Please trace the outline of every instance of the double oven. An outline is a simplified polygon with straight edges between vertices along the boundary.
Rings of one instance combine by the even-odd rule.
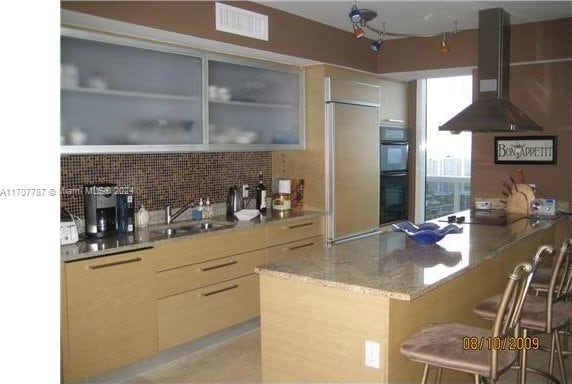
[[[409,148],[408,133],[408,129],[402,127],[380,126],[380,224],[386,224],[398,221],[406,220],[408,216],[407,205],[408,207],[408,152]]]

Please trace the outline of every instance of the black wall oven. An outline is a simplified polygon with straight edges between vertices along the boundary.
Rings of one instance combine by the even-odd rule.
[[[398,221],[406,220],[408,216],[408,153],[409,145],[407,128],[386,126],[380,126],[380,224],[386,224]]]

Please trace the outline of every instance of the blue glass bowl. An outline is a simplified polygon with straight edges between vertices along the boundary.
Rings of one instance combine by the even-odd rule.
[[[450,224],[442,228],[438,225],[434,223],[423,223],[418,226],[410,222],[406,221],[398,224],[393,224],[394,231],[404,232],[411,239],[420,244],[433,244],[443,239],[447,235],[453,233],[462,233],[463,228],[453,224]]]

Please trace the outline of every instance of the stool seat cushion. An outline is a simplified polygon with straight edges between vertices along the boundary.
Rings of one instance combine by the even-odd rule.
[[[488,348],[487,340],[491,338],[491,330],[457,323],[448,324],[440,324],[424,327],[404,341],[401,345],[401,353],[411,360],[427,364],[483,376],[489,378],[491,367],[491,352]],[[498,371],[503,372],[511,366],[517,357],[517,350],[499,350],[498,359]],[[478,348],[472,348],[463,341],[467,337],[475,337],[477,341],[483,340],[482,346],[477,344]]]
[[[547,298],[543,297],[528,295],[525,300],[521,315],[521,326],[532,330],[543,331],[547,330],[546,317],[546,312]],[[572,321],[572,302],[565,302],[561,301],[553,304],[552,309],[552,328],[558,329],[563,327]],[[494,320],[496,316],[498,306],[501,299],[501,294],[489,298],[480,303],[474,308],[474,312],[481,317],[490,320]]]

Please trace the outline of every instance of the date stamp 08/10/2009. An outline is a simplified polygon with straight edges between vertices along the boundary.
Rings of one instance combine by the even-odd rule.
[[[536,350],[540,348],[540,342],[538,337],[467,337],[463,337],[463,350],[480,350],[484,349],[491,350],[521,350],[525,349],[530,350]]]

